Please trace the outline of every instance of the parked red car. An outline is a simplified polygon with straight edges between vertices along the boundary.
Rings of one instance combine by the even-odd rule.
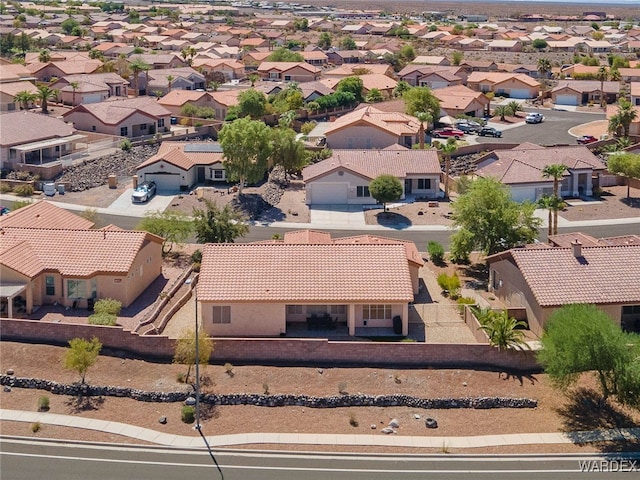
[[[577,143],[580,144],[589,144],[595,142],[599,141],[598,140],[597,138],[591,135],[585,135],[577,138]]]
[[[432,136],[436,138],[452,138],[459,139],[465,136],[464,132],[458,129],[451,127],[447,127],[439,129],[432,131]]]

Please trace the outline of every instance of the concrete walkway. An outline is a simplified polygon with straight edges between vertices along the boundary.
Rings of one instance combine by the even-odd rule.
[[[487,435],[462,437],[385,435],[379,431],[370,435],[336,434],[264,433],[253,433],[207,436],[207,440],[212,447],[259,444],[338,445],[356,445],[431,448],[473,448],[515,445],[548,444],[569,444],[611,441],[637,441],[640,437],[640,428],[623,428],[566,433],[544,433]],[[0,421],[13,421],[44,424],[86,429],[120,435],[145,441],[159,445],[178,447],[203,447],[203,441],[197,434],[186,436],[168,434],[153,430],[121,423],[59,414],[0,409]]]

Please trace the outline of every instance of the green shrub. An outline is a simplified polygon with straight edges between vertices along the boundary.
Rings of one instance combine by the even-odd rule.
[[[14,202],[12,207],[12,211],[15,211],[19,209],[29,205],[33,203],[31,200],[24,200],[20,201],[16,201]]]
[[[202,251],[199,249],[198,249],[192,253],[191,258],[192,262],[197,263],[201,263],[202,261]]]
[[[7,193],[11,192],[13,188],[12,188],[11,184],[10,184],[6,182],[0,182],[0,193]]]
[[[34,191],[33,187],[29,184],[23,184],[15,187],[13,191],[17,196],[28,197],[33,195]]]
[[[36,422],[32,424],[31,425],[31,429],[32,433],[36,433],[41,430],[41,426],[40,422]]]
[[[41,411],[48,411],[50,408],[50,401],[48,396],[40,396],[38,400],[38,410]]]
[[[187,405],[183,406],[181,412],[181,416],[182,422],[189,424],[193,423],[195,420],[195,408],[192,406],[185,406]]]
[[[124,139],[120,144],[120,148],[124,151],[130,151],[132,147],[130,140],[126,139]]]
[[[113,315],[117,317],[121,313],[122,304],[120,301],[108,298],[96,301],[94,305],[94,311],[96,314],[103,313],[107,313]]]
[[[306,122],[301,126],[300,130],[304,135],[308,135],[315,127],[318,124],[314,121],[309,121],[311,122]]]
[[[460,280],[457,274],[455,273],[449,277],[446,273],[440,273],[437,278],[437,283],[448,296],[453,299],[457,299],[459,295],[459,291],[461,286]]]
[[[438,264],[442,264],[444,259],[444,247],[440,243],[433,241],[429,241],[427,245],[427,249],[429,256],[433,263]]]
[[[225,369],[225,371],[229,377],[233,377],[235,375],[233,371],[233,365],[230,363],[225,363],[224,367]]]
[[[461,297],[457,299],[457,303],[459,306],[460,313],[464,312],[464,306],[467,305],[474,305],[476,304],[476,300],[472,298],[466,297]]]
[[[185,374],[181,372],[180,372],[176,374],[176,379],[178,383],[185,383]]]
[[[117,316],[106,312],[102,312],[100,313],[95,313],[89,316],[88,319],[89,324],[96,325],[116,326]]]

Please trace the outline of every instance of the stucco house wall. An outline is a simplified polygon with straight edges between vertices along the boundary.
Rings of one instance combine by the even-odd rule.
[[[194,167],[187,170],[184,170],[174,165],[163,160],[161,160],[150,165],[143,167],[136,172],[141,181],[148,181],[152,180],[151,175],[156,174],[171,174],[180,175],[181,179],[180,186],[189,187],[193,186],[196,182],[196,168]]]
[[[139,112],[134,113],[122,121],[114,125],[104,123],[89,113],[77,111],[69,114],[65,119],[68,122],[73,123],[74,127],[79,130],[95,132],[111,135],[133,137],[167,131],[170,125],[170,115],[156,118]],[[127,127],[127,135],[121,135],[121,129]],[[158,122],[164,119],[164,126],[159,127]],[[142,129],[141,125],[146,125],[146,129]]]
[[[201,311],[202,325],[205,332],[212,336],[276,336],[286,332],[285,312],[286,312],[285,304],[277,303],[232,303],[218,304],[207,302],[201,302]],[[213,306],[230,306],[231,323],[225,324],[213,323]]]
[[[391,145],[399,143],[399,137],[387,131],[366,125],[356,125],[352,126],[347,126],[339,130],[327,134],[327,144],[328,148],[337,149],[375,149],[384,148]]]

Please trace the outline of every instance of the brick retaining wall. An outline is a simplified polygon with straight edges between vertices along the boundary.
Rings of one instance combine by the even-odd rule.
[[[294,339],[286,338],[217,338],[211,358],[212,363],[295,365],[312,366],[325,365],[340,366],[417,367],[448,367],[500,369],[530,371],[541,371],[533,352],[510,351],[504,352],[485,344],[435,344],[407,342],[385,342],[329,341],[325,339]],[[129,352],[141,357],[168,360],[173,357],[175,341],[165,336],[147,335],[143,336],[115,327],[58,323],[13,319],[2,319],[0,325],[0,340],[62,345],[66,345],[70,339],[77,337],[87,338],[98,337],[105,348]]]

